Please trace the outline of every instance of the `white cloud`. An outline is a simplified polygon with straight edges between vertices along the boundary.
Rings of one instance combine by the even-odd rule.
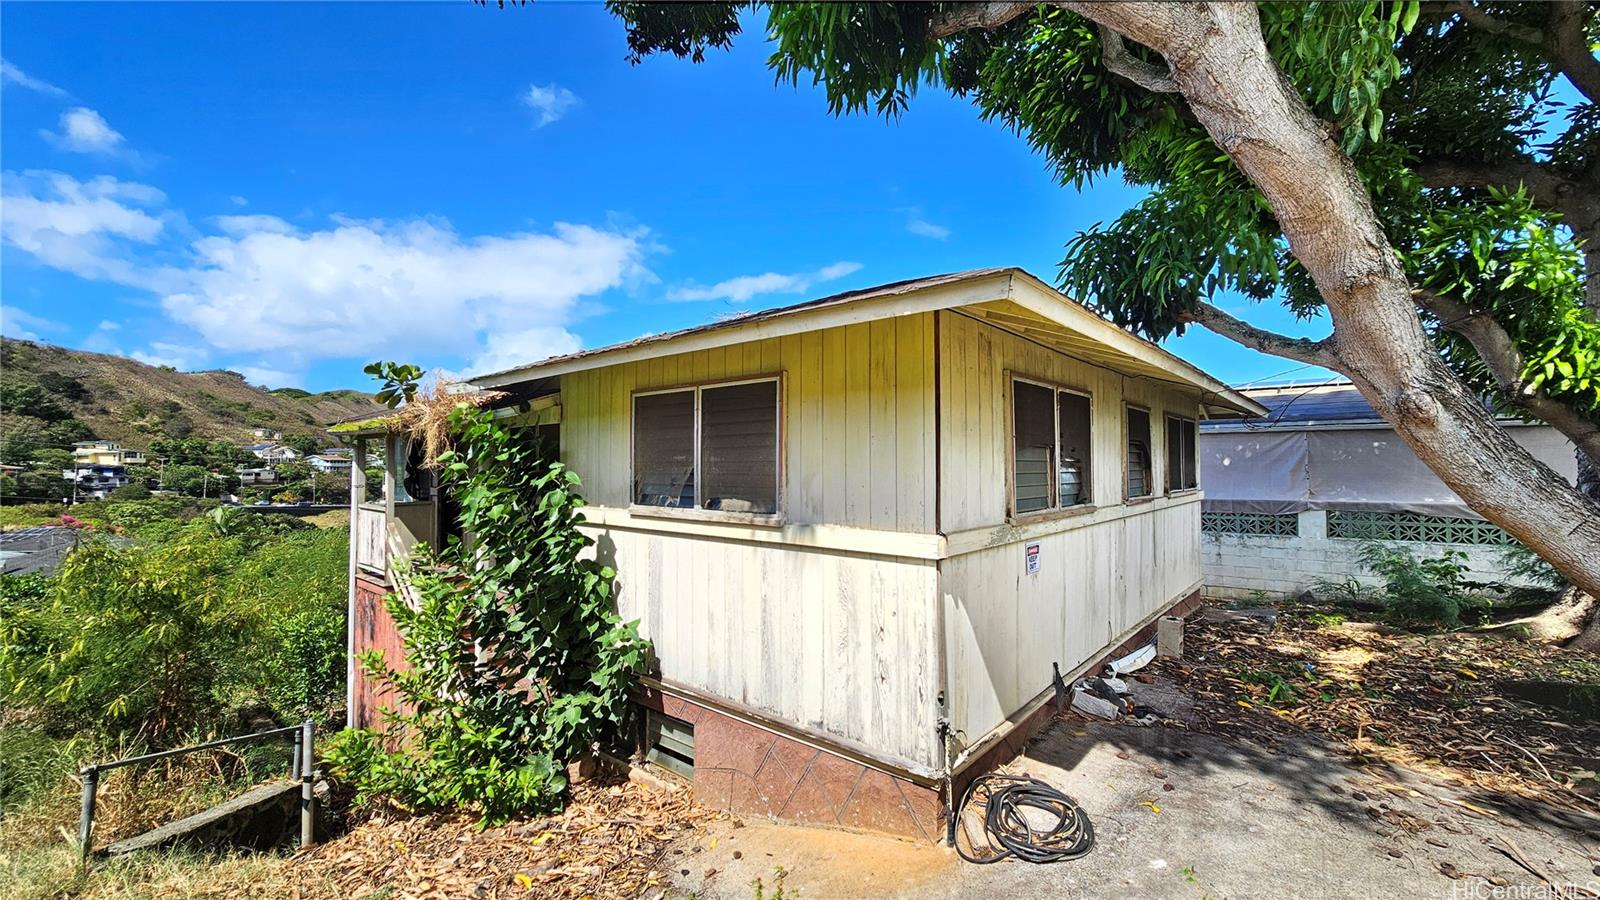
[[[157,205],[165,198],[155,188],[105,177],[82,182],[56,172],[6,173],[0,237],[44,264],[86,277],[133,286],[154,293],[168,318],[198,334],[192,345],[159,342],[130,355],[153,363],[189,369],[204,362],[209,348],[286,382],[290,373],[320,359],[465,357],[473,371],[509,367],[580,347],[571,323],[595,310],[595,298],[606,291],[653,278],[643,260],[657,248],[645,228],[558,223],[546,230],[475,236],[460,234],[442,220],[381,221],[340,218],[322,227],[294,227],[272,215],[216,216],[211,233],[179,243],[187,228],[167,226],[181,215]],[[116,344],[103,328],[94,338],[109,349]]]
[[[906,229],[909,233],[942,241],[947,239],[951,234],[951,230],[946,227],[930,222],[923,218],[919,210],[913,210],[909,215],[906,225]]]
[[[564,327],[581,298],[621,285],[641,264],[641,235],[561,223],[552,232],[466,238],[435,222],[414,221],[389,225],[378,223],[342,224],[327,230],[287,234],[275,230],[203,238],[193,244],[198,261],[184,273],[188,289],[166,295],[161,304],[171,318],[194,329],[213,346],[230,351],[297,352],[316,357],[384,355],[390,358],[476,351],[480,332],[495,346],[495,335]]]
[[[66,327],[58,322],[29,313],[14,306],[0,304],[0,334],[14,338],[26,340],[39,340],[39,331],[60,331]]]
[[[29,75],[8,60],[0,59],[0,82],[15,84],[26,89],[51,96],[60,97],[66,97],[70,96],[67,91],[47,82]]]
[[[549,357],[573,353],[581,349],[581,341],[577,336],[558,326],[547,326],[520,330],[488,333],[485,349],[477,355],[467,367],[467,374],[479,374],[507,369]]]
[[[154,243],[164,231],[163,219],[146,209],[165,200],[163,193],[149,186],[102,176],[83,182],[61,173],[29,171],[20,173],[6,172],[0,190],[0,239],[31,254],[47,265],[86,277],[141,284],[136,268],[120,252],[119,242]]]
[[[132,358],[151,366],[166,366],[182,371],[191,370],[200,366],[209,358],[209,354],[204,348],[162,341],[153,341],[148,350],[135,350],[127,354]]]
[[[772,272],[734,277],[706,287],[687,286],[669,290],[668,299],[679,301],[723,300],[735,303],[742,303],[760,295],[779,293],[802,293],[814,285],[844,277],[861,269],[862,265],[858,262],[840,261],[811,272],[785,274]]]
[[[304,379],[298,374],[270,367],[252,366],[238,366],[233,369],[239,372],[249,384],[261,386],[270,389],[284,387],[301,387]]]
[[[228,198],[234,206],[243,207],[248,205],[248,199],[241,195],[232,195]]]
[[[231,235],[240,236],[257,233],[290,234],[296,230],[292,225],[280,217],[263,214],[253,214],[251,215],[224,215],[215,217],[216,224],[224,232]]]
[[[536,127],[544,127],[564,117],[568,111],[581,104],[581,100],[570,90],[557,84],[553,83],[545,86],[531,85],[523,96],[523,103],[540,113]]]
[[[96,330],[104,332],[119,330],[122,326],[118,323],[110,320],[102,320],[97,326]]]
[[[59,123],[59,132],[52,132],[45,128],[40,131],[41,136],[59,149],[81,153],[110,155],[121,151],[124,137],[111,127],[97,111],[83,107],[75,107],[62,112]]]

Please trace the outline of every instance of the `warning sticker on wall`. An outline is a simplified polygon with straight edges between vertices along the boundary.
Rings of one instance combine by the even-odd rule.
[[[1030,576],[1038,574],[1040,570],[1040,552],[1041,548],[1039,542],[1029,542],[1025,544],[1025,573]]]

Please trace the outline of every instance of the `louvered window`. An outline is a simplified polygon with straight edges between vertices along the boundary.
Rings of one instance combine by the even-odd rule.
[[[1126,409],[1127,437],[1126,464],[1126,493],[1128,498],[1148,497],[1153,493],[1150,418],[1148,411],[1130,406]]]
[[[634,407],[633,452],[633,502],[637,505],[768,516],[778,514],[779,478],[779,381],[768,379],[635,395]]]
[[[1013,493],[1012,513],[1023,515],[1090,503],[1091,402],[1089,397],[1069,391],[1015,378],[1012,382]]]
[[[1193,419],[1169,415],[1166,419],[1167,477],[1168,492],[1197,488],[1196,424]]]

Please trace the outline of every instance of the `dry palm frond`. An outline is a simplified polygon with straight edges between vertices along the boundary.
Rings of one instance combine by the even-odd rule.
[[[423,467],[434,470],[439,466],[439,456],[451,447],[451,415],[458,407],[467,406],[476,408],[487,405],[505,396],[504,392],[476,389],[463,384],[447,380],[441,375],[436,375],[433,385],[420,391],[398,411],[395,417],[396,430],[406,433],[423,447]]]

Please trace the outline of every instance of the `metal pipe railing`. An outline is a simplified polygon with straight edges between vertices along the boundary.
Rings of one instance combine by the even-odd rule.
[[[255,743],[286,734],[292,734],[291,779],[300,783],[300,848],[306,848],[314,842],[313,752],[314,724],[310,719],[297,725],[209,741],[200,744],[99,763],[92,763],[80,769],[83,785],[79,835],[81,859],[86,865],[91,856],[97,790],[100,773],[125,767],[224,746]]]

